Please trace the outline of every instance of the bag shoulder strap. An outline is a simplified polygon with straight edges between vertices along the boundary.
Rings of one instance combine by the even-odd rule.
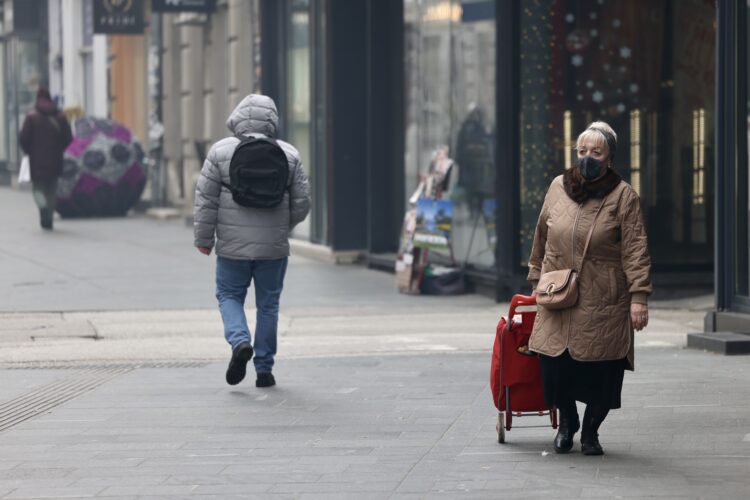
[[[58,132],[60,132],[60,125],[58,121],[56,116],[46,115],[49,121],[53,126],[56,130]]]
[[[577,270],[579,274],[580,274],[594,231],[598,217],[602,209],[607,197],[605,196],[599,206],[596,212],[589,231],[587,237],[583,253],[580,260],[580,264]]]

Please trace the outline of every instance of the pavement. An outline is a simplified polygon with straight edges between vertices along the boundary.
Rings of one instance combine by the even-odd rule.
[[[213,296],[213,260],[192,249],[192,232],[181,223],[134,216],[124,219],[57,220],[53,234],[40,231],[30,194],[0,187],[0,207],[7,236],[0,247],[0,498],[541,498],[553,495],[558,498],[747,498],[750,485],[750,357],[725,357],[684,348],[686,332],[700,330],[710,296],[652,303],[651,324],[636,340],[636,372],[626,374],[622,409],[613,411],[600,431],[605,456],[556,455],[550,446],[554,433],[545,417],[517,417],[504,445],[497,443],[495,410],[489,393],[488,371],[495,324],[507,306],[473,294],[457,297],[411,297],[395,293],[392,275],[353,266],[334,266],[292,256],[282,306],[276,388],[256,390],[251,376],[239,386],[228,387],[223,380],[228,354]]]

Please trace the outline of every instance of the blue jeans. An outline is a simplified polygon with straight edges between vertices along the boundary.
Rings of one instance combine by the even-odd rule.
[[[253,359],[257,373],[271,373],[277,348],[277,330],[280,298],[287,266],[288,258],[273,260],[234,260],[217,256],[216,281],[217,287],[216,294],[224,325],[225,338],[234,350],[242,342],[250,341],[251,337],[244,310],[244,304],[248,289],[254,279],[257,314],[254,348],[255,354]]]

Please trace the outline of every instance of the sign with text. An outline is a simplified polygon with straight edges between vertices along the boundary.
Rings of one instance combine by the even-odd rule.
[[[164,13],[173,12],[186,12],[213,13],[216,9],[216,0],[152,0],[152,11]]]
[[[101,34],[142,34],[144,30],[144,9],[143,0],[94,0],[93,9],[93,15],[94,33]]]

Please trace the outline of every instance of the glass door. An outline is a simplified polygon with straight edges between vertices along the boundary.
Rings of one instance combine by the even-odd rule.
[[[34,109],[38,87],[46,80],[46,65],[43,60],[42,40],[31,38],[11,37],[4,44],[5,48],[3,56],[7,63],[7,71],[4,81],[4,88],[6,121],[4,134],[6,148],[5,155],[11,170],[16,171],[18,167],[22,153],[18,142],[18,135],[26,115]]]
[[[286,35],[287,33],[286,48],[286,109],[282,111],[286,117],[286,135],[284,139],[291,143],[298,149],[304,166],[309,177],[312,177],[311,126],[311,31],[310,0],[291,0],[288,5]],[[309,240],[311,236],[311,218],[309,217],[295,228],[293,237]]]
[[[325,130],[326,87],[325,78],[325,2],[317,0],[287,0],[285,16],[285,65],[283,73],[286,81],[280,112],[283,117],[283,138],[297,147],[310,182],[312,205],[310,215],[296,227],[293,233],[293,237],[324,244],[326,235],[326,192],[325,179],[326,163]]]
[[[446,154],[455,161],[448,175],[443,198],[452,201],[452,219],[450,239],[450,258],[477,271],[494,274],[496,236],[495,226],[496,198],[495,192],[496,102],[496,21],[495,2],[483,0],[405,0],[404,5],[405,35],[405,90],[406,94],[404,180],[407,204],[435,159]]]

